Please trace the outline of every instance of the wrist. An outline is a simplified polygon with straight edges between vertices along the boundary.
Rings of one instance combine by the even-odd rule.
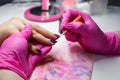
[[[120,37],[117,36],[119,35],[115,32],[107,32],[106,35],[108,40],[107,44],[108,43],[107,47],[108,46],[106,49],[107,50],[109,51],[105,51],[109,54],[115,55],[120,54]]]

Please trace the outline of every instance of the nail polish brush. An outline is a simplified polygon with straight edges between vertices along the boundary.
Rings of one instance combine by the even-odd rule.
[[[79,21],[84,23],[84,18],[83,20],[82,16],[78,15],[75,19],[70,22],[78,22]],[[60,34],[60,35],[56,40],[60,38],[62,36],[68,31],[66,30],[61,33],[63,34]]]

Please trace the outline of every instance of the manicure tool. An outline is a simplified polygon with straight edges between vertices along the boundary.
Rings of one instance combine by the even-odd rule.
[[[84,18],[83,20],[82,16],[78,15],[75,19],[70,22],[76,22],[80,21],[84,23]],[[67,32],[67,30],[66,30],[61,33],[63,34],[59,34],[61,35],[55,40],[57,40]]]

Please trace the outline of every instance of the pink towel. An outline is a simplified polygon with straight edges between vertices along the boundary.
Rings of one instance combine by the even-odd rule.
[[[32,74],[30,78],[30,80],[90,80],[92,72],[94,59],[94,54],[90,53],[86,51],[76,42],[72,43],[74,42],[70,42],[66,40],[65,39],[63,35],[58,41],[53,47],[53,48],[49,54],[48,54],[44,60],[40,62],[35,69]]]

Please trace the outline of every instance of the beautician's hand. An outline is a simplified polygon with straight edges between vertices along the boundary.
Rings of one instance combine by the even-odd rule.
[[[26,26],[22,31],[15,34],[14,34],[6,39],[1,45],[0,50],[0,54],[6,54],[6,56],[8,56],[14,59],[16,59],[16,62],[13,63],[16,64],[12,66],[15,67],[17,66],[15,65],[19,66],[18,65],[22,67],[27,77],[33,70],[35,65],[38,61],[39,61],[51,50],[52,46],[45,45],[41,44],[35,44],[35,47],[36,45],[39,49],[40,50],[39,55],[33,55],[32,52],[28,52],[28,40],[32,34],[32,29],[31,24],[26,24],[28,25],[24,25]],[[5,57],[4,55],[3,57]]]
[[[63,31],[67,30],[67,34],[66,32],[65,36],[67,39],[67,40],[75,42],[76,41],[80,43],[83,47],[84,48],[89,51],[92,52],[104,54],[120,54],[120,40],[117,35],[113,32],[110,32],[104,33],[93,20],[89,15],[85,13],[78,10],[72,9],[70,9],[65,12],[61,25],[61,28]],[[78,16],[78,15],[82,16],[83,20],[84,18],[84,23],[82,22],[71,22],[71,20],[72,20]]]
[[[49,45],[53,45],[54,43],[50,41],[50,39],[54,39],[58,37],[58,35],[56,34],[54,34],[50,32],[36,24],[32,22],[26,20],[19,17],[14,17],[5,22],[1,24],[0,25],[0,46],[1,44],[6,38],[15,33],[19,32],[24,28],[25,24],[30,23],[32,24],[33,31],[31,32],[33,32],[32,37],[33,40],[35,41]],[[36,49],[37,50],[38,50],[34,45],[30,43],[30,47],[29,48],[32,52],[37,53]]]

